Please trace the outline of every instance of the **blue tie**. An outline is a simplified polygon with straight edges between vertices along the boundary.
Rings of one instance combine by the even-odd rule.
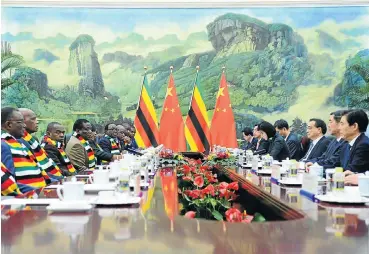
[[[350,148],[352,147],[348,144],[347,144],[344,149],[343,160],[343,165],[342,165],[344,169],[346,168],[348,163],[350,152]]]

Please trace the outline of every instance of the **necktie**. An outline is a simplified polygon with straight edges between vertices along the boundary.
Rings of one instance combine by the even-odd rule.
[[[346,168],[349,160],[350,151],[351,149],[351,145],[349,144],[347,144],[344,150],[343,159],[343,165],[342,165],[344,169]]]
[[[307,160],[307,159],[311,152],[314,146],[313,142],[311,142],[309,146],[309,148],[305,156],[304,156],[302,160]]]

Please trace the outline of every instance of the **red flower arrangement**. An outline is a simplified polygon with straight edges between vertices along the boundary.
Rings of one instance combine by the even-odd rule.
[[[179,189],[179,195],[181,195],[182,208],[182,214],[188,218],[203,218],[221,220],[225,220],[233,222],[246,222],[243,217],[242,213],[236,208],[231,208],[231,202],[235,200],[237,196],[236,192],[239,190],[239,186],[238,182],[227,183],[218,181],[217,175],[212,172],[212,168],[208,165],[203,165],[200,160],[186,159],[187,164],[177,168],[178,183]]]

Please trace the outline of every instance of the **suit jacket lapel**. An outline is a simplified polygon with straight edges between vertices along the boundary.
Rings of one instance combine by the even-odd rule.
[[[362,138],[364,134],[362,133],[356,140],[352,147],[351,146],[351,150],[349,152],[349,156],[347,161],[347,165],[350,161],[351,162],[353,155],[355,151],[356,147],[358,143]],[[350,147],[349,144],[348,147]]]
[[[313,148],[310,154],[308,159],[312,158],[313,154],[314,155],[314,153],[319,147],[321,143],[321,141],[322,141],[326,138],[323,136],[317,143]],[[313,158],[315,157],[316,157],[315,155]]]

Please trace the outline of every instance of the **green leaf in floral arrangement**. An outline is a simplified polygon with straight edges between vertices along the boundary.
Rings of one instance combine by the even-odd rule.
[[[253,222],[264,222],[267,220],[259,213],[255,213],[254,216]]]
[[[216,220],[221,221],[223,220],[223,216],[217,211],[216,210],[212,211],[212,214]]]
[[[212,198],[211,197],[210,202],[212,206],[214,210],[216,205],[217,205],[217,201],[214,199]]]
[[[191,202],[191,201],[187,195],[182,192],[185,199],[189,202]]]

